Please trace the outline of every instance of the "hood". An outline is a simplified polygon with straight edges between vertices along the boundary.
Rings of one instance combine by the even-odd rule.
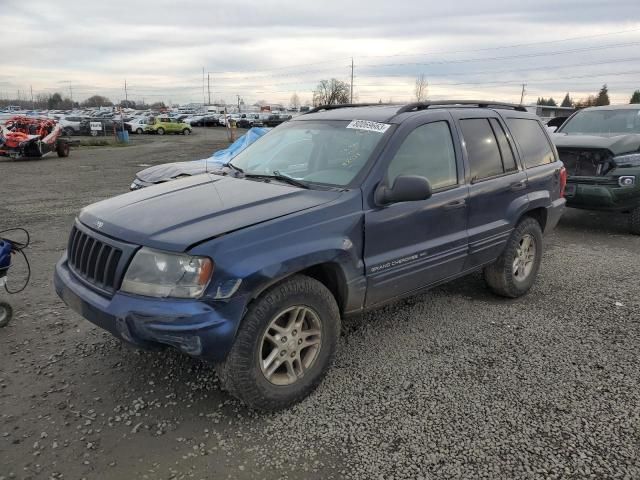
[[[202,174],[131,192],[90,205],[80,212],[79,220],[88,227],[119,240],[149,247],[173,251],[184,251],[194,244],[239,229],[307,209],[332,201],[342,194],[337,191],[324,191],[300,189],[294,186],[206,174]]]
[[[557,133],[552,135],[552,139],[557,148],[568,148],[577,149],[581,148],[588,149],[607,149],[614,155],[618,155],[640,150],[640,134],[626,134],[596,135],[570,134]]]

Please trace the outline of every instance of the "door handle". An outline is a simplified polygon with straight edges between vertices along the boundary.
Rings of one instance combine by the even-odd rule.
[[[528,184],[526,180],[522,180],[522,181],[517,182],[510,185],[510,190],[515,191],[521,190],[527,188]]]
[[[444,205],[444,209],[449,210],[451,210],[465,207],[467,202],[463,199],[462,199],[460,200],[453,201]]]

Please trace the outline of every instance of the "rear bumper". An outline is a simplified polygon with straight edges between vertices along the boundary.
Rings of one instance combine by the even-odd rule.
[[[68,267],[66,253],[56,266],[54,276],[54,284],[57,293],[67,305],[92,323],[108,331],[116,337],[140,348],[151,348],[161,346],[170,346],[190,355],[214,362],[219,362],[225,358],[233,343],[237,329],[245,310],[245,299],[241,296],[225,303],[216,301],[215,305],[196,300],[186,300],[151,298],[126,294],[118,292],[111,298],[107,298],[90,289],[78,280]]]
[[[547,209],[547,216],[545,228],[545,233],[549,232],[554,229],[557,225],[565,209],[566,201],[564,198],[557,198]]]

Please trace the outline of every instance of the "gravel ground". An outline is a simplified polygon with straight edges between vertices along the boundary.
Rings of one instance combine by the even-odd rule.
[[[473,275],[403,302],[346,322],[335,366],[314,395],[288,411],[272,414],[251,412],[219,389],[215,374],[207,365],[171,351],[141,352],[129,349],[70,310],[54,295],[52,269],[65,246],[74,215],[83,205],[125,191],[139,165],[202,158],[225,142],[222,130],[207,129],[188,137],[132,137],[131,147],[77,148],[68,159],[51,158],[35,162],[0,162],[0,227],[23,226],[31,230],[33,278],[26,292],[11,297],[18,318],[0,333],[0,478],[118,479],[123,478],[364,479],[515,478],[640,478],[640,282],[640,239],[626,234],[626,218],[569,210],[547,244],[539,279],[528,297],[512,301],[491,296],[479,275]]]

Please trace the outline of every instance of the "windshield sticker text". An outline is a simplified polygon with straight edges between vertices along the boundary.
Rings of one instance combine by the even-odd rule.
[[[352,120],[347,126],[346,128],[363,130],[376,132],[383,133],[392,125],[388,124],[375,122],[364,120]]]

